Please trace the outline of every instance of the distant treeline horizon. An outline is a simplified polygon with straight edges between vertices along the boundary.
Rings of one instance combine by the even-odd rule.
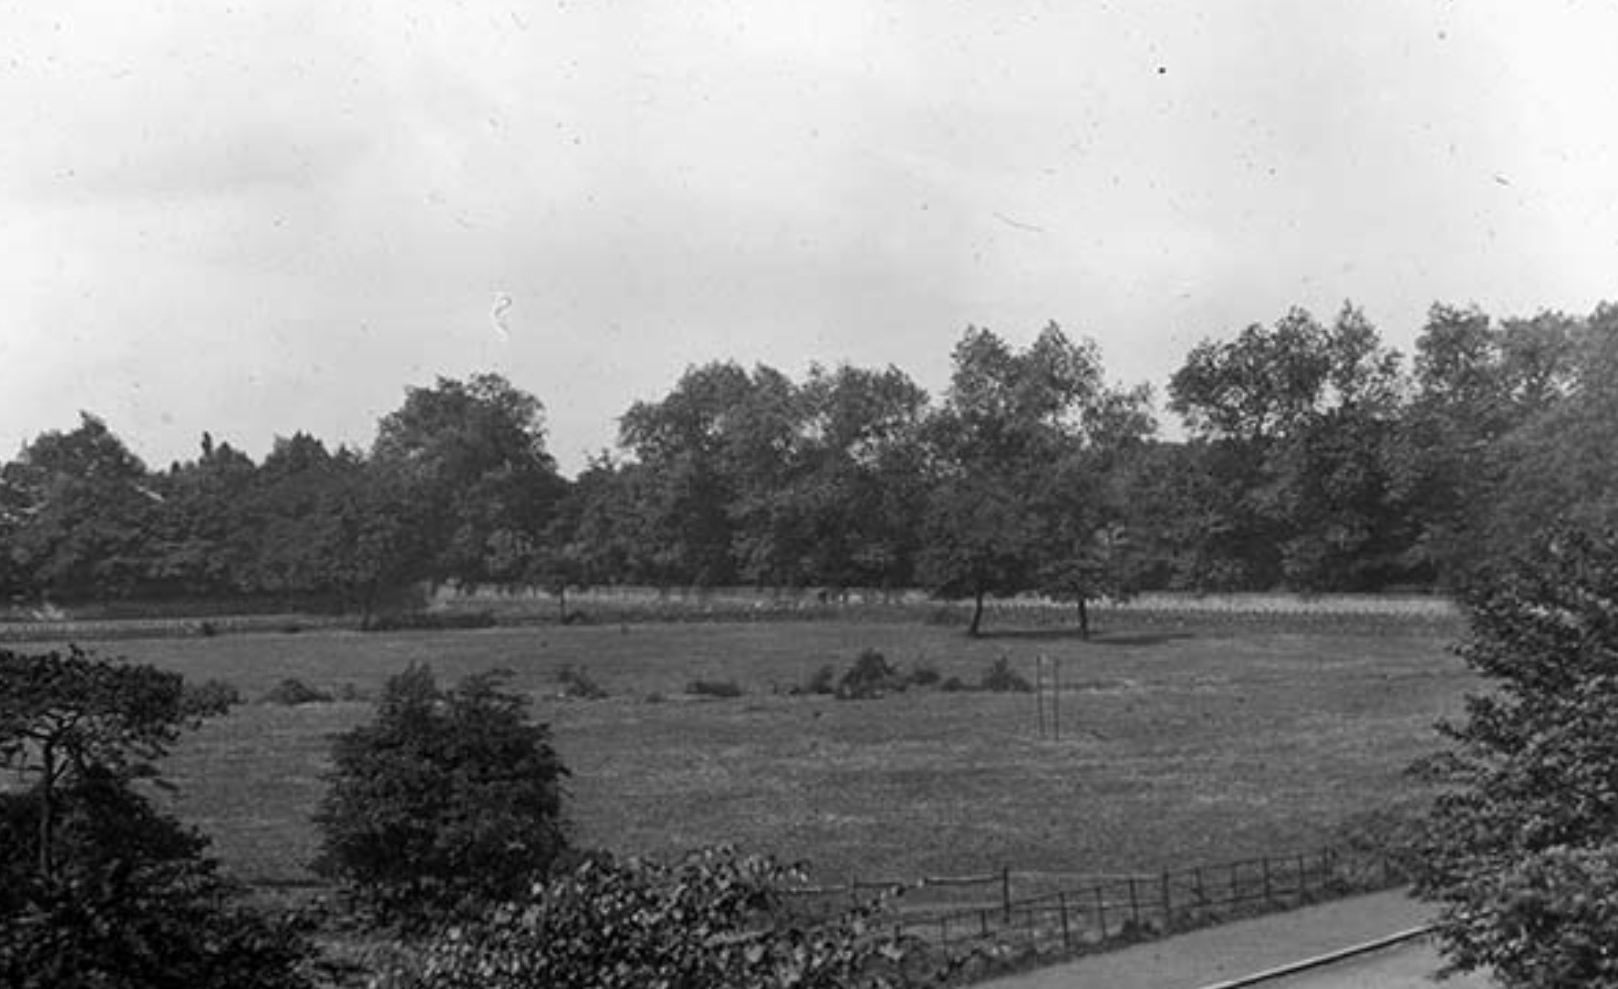
[[[1548,527],[1610,528],[1618,519],[1618,308],[1604,302],[1586,317],[1550,312],[1498,321],[1477,309],[1434,305],[1409,357],[1387,347],[1361,311],[1348,303],[1327,323],[1296,307],[1274,322],[1196,344],[1169,381],[1166,409],[1184,422],[1184,438],[1162,439],[1151,389],[1109,384],[1094,341],[1070,339],[1054,322],[1020,351],[987,329],[969,327],[954,346],[950,384],[935,399],[898,368],[819,367],[797,380],[767,366],[721,361],[689,368],[662,399],[636,402],[620,417],[618,445],[564,478],[548,450],[543,401],[494,373],[407,389],[402,406],[380,418],[370,448],[332,447],[304,432],[280,438],[259,462],[202,430],[197,456],[154,471],[102,419],[86,411],[75,429],[41,433],[0,468],[0,588],[12,602],[234,597],[318,598],[368,617],[420,583],[568,588],[604,585],[923,588],[942,598],[976,600],[1030,590],[1081,602],[1151,590],[1427,591],[1464,589]]]

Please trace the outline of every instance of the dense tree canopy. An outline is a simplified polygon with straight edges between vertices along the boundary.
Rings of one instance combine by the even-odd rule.
[[[770,367],[718,362],[690,367],[665,395],[634,403],[621,418],[619,449],[598,454],[574,480],[563,479],[547,450],[542,403],[496,374],[408,389],[364,453],[300,433],[278,440],[261,463],[205,433],[196,459],[150,471],[102,421],[87,413],[73,430],[43,433],[0,468],[0,589],[25,606],[222,597],[263,607],[334,608],[369,617],[437,584],[539,586],[557,593],[589,585],[929,588],[943,596],[969,599],[1027,591],[1083,602],[1136,589],[1355,591],[1452,588],[1547,524],[1567,517],[1589,524],[1614,517],[1618,474],[1607,433],[1618,412],[1618,315],[1606,304],[1585,318],[1549,313],[1497,321],[1475,308],[1433,306],[1407,363],[1357,308],[1347,304],[1327,323],[1302,310],[1193,347],[1170,382],[1168,407],[1187,425],[1187,441],[1157,439],[1150,393],[1108,384],[1095,346],[1049,326],[1021,350],[987,329],[969,328],[956,345],[948,388],[935,400],[898,368],[813,367],[799,380]]]

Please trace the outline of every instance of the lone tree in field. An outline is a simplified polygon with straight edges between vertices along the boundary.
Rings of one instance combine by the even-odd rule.
[[[1460,969],[1491,968],[1504,986],[1520,989],[1578,986],[1618,986],[1618,954],[1611,949],[1618,924],[1618,535],[1563,531],[1547,538],[1532,553],[1499,568],[1470,600],[1471,635],[1462,652],[1470,666],[1493,682],[1493,692],[1470,698],[1465,722],[1443,728],[1454,746],[1431,767],[1448,788],[1438,800],[1418,865],[1418,892],[1443,904],[1442,939],[1451,962]]]
[[[544,874],[566,845],[562,807],[565,770],[551,746],[548,727],[528,720],[524,698],[501,689],[501,673],[470,676],[451,689],[441,689],[429,667],[415,665],[387,681],[375,720],[335,738],[330,786],[315,819],[322,832],[322,850],[315,869],[342,881],[357,901],[383,922],[419,927],[439,917],[483,902],[511,899]]]

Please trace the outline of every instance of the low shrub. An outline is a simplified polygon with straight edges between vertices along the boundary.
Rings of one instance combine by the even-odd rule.
[[[567,698],[589,700],[603,699],[609,696],[608,692],[602,687],[583,669],[572,664],[564,664],[556,671],[556,679],[560,686],[560,695]]]
[[[983,675],[980,681],[981,690],[993,692],[1006,692],[1021,693],[1032,692],[1033,686],[1028,680],[1011,668],[1008,657],[1000,656]]]
[[[836,693],[837,699],[875,699],[892,692],[902,692],[907,685],[907,680],[889,663],[881,652],[868,648],[861,652],[854,663],[839,681]]]
[[[311,686],[296,678],[285,678],[263,696],[262,703],[289,706],[294,706],[312,703],[328,703],[333,699],[331,694]]]
[[[721,681],[697,679],[687,685],[686,692],[691,695],[728,699],[742,696],[744,691],[736,681],[732,680]]]
[[[952,675],[941,682],[940,686],[940,690],[947,693],[962,692],[970,691],[972,688],[957,676]]]
[[[937,669],[923,663],[918,663],[911,671],[908,677],[909,683],[915,686],[922,687],[934,686],[940,683],[941,675]]]

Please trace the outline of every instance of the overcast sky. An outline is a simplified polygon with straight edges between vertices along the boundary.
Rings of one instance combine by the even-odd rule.
[[[301,431],[362,446],[409,386],[494,369],[547,405],[552,449],[568,472],[615,438],[616,419],[634,400],[664,395],[687,365],[728,358],[801,375],[811,362],[901,366],[935,393],[946,382],[950,347],[969,323],[1024,343],[1049,320],[1099,341],[1111,378],[1161,387],[1195,341],[1274,319],[1296,303],[1328,318],[1347,297],[1361,305],[1391,343],[1407,351],[1431,302],[1476,303],[1497,316],[1554,308],[1580,313],[1618,293],[1617,5],[1609,3],[1347,2],[817,2],[341,3],[53,3],[6,4],[0,14],[0,458],[43,430],[73,427],[80,408],[100,414],[155,468],[195,454],[202,430],[261,457],[275,436]]]

